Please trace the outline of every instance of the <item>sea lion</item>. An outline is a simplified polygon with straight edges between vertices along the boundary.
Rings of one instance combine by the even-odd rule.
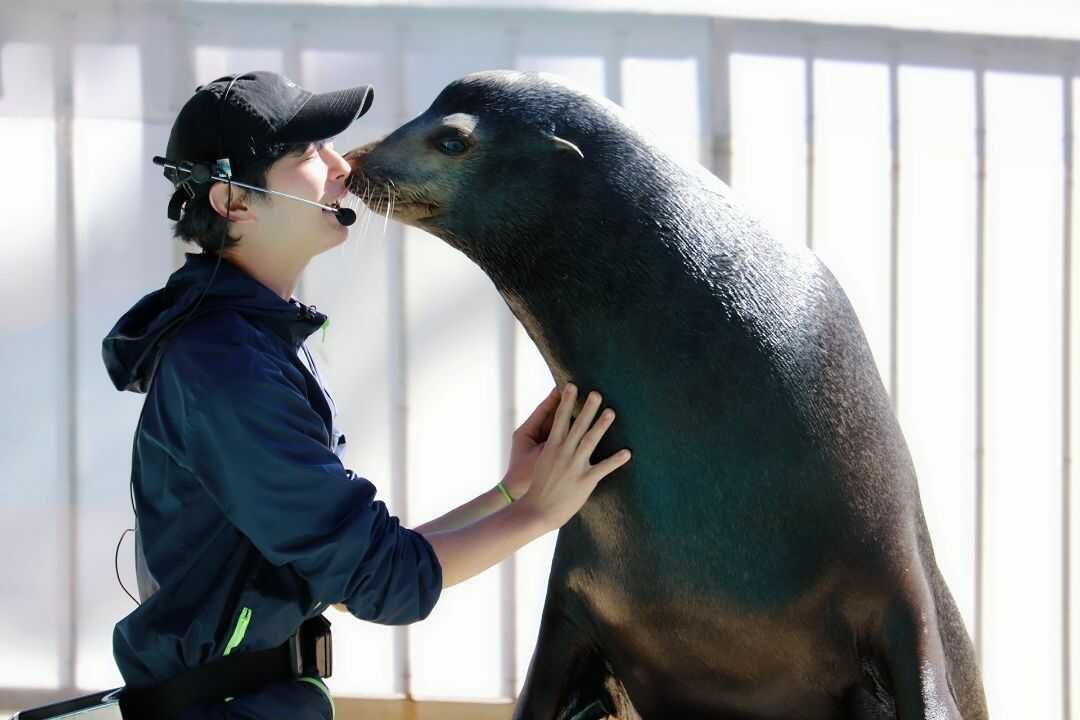
[[[448,84],[426,111],[378,142],[350,151],[350,190],[375,209],[430,232],[464,253],[485,271],[538,346],[557,381],[600,390],[620,415],[595,457],[632,447],[634,460],[600,485],[579,513],[559,531],[538,640],[514,718],[560,719],[592,717],[903,720],[988,717],[971,641],[935,561],[908,449],[855,313],[836,279],[811,251],[780,244],[735,203],[727,187],[702,167],[677,163],[634,128],[619,107],[544,75],[485,71]]]

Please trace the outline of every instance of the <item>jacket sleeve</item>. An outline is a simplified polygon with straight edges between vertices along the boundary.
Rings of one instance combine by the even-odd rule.
[[[248,347],[231,345],[228,353],[180,353],[173,363],[194,380],[183,403],[186,455],[196,476],[230,520],[273,565],[289,565],[309,584],[313,596],[318,602],[343,603],[356,617],[384,624],[407,624],[427,617],[439,597],[442,585],[442,570],[431,544],[419,533],[401,526],[382,501],[376,501],[374,484],[346,469],[328,445],[325,424],[287,373],[301,377],[297,368]]]

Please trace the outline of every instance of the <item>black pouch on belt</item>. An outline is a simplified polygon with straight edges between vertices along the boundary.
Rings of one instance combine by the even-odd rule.
[[[157,686],[149,688],[125,688],[118,697],[123,720],[175,720],[192,704],[250,693],[272,683],[299,677],[330,677],[332,670],[332,644],[329,620],[320,615],[305,621],[293,636],[280,646],[265,650],[233,654],[189,670]]]

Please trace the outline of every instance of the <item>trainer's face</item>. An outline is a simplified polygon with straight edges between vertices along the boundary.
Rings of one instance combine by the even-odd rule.
[[[327,205],[341,200],[347,193],[345,181],[350,172],[350,165],[334,150],[332,142],[310,143],[304,153],[282,157],[273,164],[267,173],[267,187],[271,189]],[[293,245],[295,249],[302,249],[314,256],[341,243],[347,238],[348,228],[339,224],[332,212],[322,210],[313,206],[278,196],[268,196],[272,199],[271,206],[260,210],[260,218],[280,241],[288,244],[299,243],[300,247]]]

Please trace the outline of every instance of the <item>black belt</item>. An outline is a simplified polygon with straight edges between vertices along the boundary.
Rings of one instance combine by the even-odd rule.
[[[293,636],[280,646],[265,650],[230,655],[189,670],[157,686],[146,688],[125,688],[119,696],[121,714],[124,720],[176,720],[189,706],[202,702],[222,699],[254,692],[272,683],[302,677],[330,678],[332,669],[332,646],[329,621],[320,615],[304,622]]]

